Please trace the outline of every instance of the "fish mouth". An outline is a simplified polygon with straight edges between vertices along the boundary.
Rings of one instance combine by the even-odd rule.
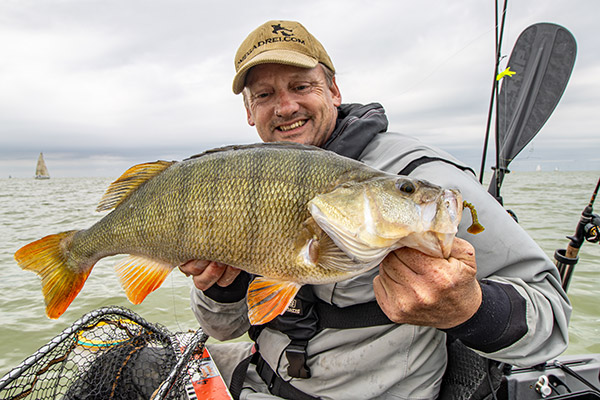
[[[436,238],[437,236],[439,249],[441,250],[441,254],[443,258],[448,259],[450,256],[454,242],[455,234],[435,233]]]
[[[445,189],[435,201],[425,204],[422,208],[422,214],[423,218],[429,225],[429,241],[424,241],[421,245],[428,250],[425,252],[433,256],[440,256],[447,259],[450,255],[453,246],[454,238],[461,220],[463,207],[461,193],[456,190],[450,189]]]
[[[308,120],[306,119],[302,119],[304,120],[299,120],[289,124],[283,124],[276,127],[276,131],[277,130],[284,132],[287,132],[301,127],[305,125]]]
[[[440,232],[451,232],[455,231],[454,224],[458,225],[461,219],[463,207],[462,200],[462,195],[458,191],[451,189],[446,189],[435,199],[429,202],[422,204],[418,208],[423,219],[430,227],[434,227]],[[452,224],[447,226],[445,231],[439,224],[439,222],[445,220],[436,221],[436,218],[440,218],[440,213],[452,223]]]
[[[445,189],[441,197],[442,201],[446,208],[452,221],[456,221],[460,222],[462,215],[463,205],[463,201],[462,194],[458,191],[454,189]]]

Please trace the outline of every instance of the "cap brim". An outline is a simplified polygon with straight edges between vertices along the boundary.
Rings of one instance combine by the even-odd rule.
[[[289,65],[305,68],[314,68],[319,64],[317,59],[295,51],[285,50],[268,50],[257,55],[250,60],[237,72],[234,78],[232,87],[235,94],[241,93],[245,85],[245,80],[248,70],[257,65],[271,63]]]

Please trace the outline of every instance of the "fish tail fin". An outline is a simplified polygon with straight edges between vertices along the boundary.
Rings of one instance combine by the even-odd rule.
[[[73,237],[78,231],[67,231],[42,238],[23,247],[15,253],[14,258],[22,269],[32,271],[41,276],[42,291],[45,300],[47,317],[54,319],[60,317],[79,293],[91,271],[93,264],[82,268],[70,268],[67,263]]]
[[[140,304],[145,298],[149,294],[161,286],[166,277],[175,267],[170,264],[146,257],[131,255],[115,267],[115,269],[120,280],[121,285],[130,301],[134,304]]]

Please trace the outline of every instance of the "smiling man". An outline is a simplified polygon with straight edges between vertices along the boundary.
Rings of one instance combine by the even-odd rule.
[[[340,92],[335,81],[327,82],[326,73],[326,67],[320,65],[310,69],[278,64],[262,64],[252,68],[246,76],[246,86],[243,92],[245,101],[248,122],[251,126],[255,126],[261,139],[266,142],[281,141],[291,141],[319,146],[323,146],[334,130],[337,116],[337,107],[341,105],[341,97]]]
[[[448,154],[408,136],[387,131],[387,118],[381,104],[342,104],[341,92],[336,83],[334,66],[322,45],[301,24],[291,21],[269,21],[252,32],[241,45],[235,57],[234,94],[243,93],[248,122],[265,142],[290,141],[319,146],[386,171],[428,180],[441,186],[458,188],[466,199],[475,205],[486,230],[477,236],[466,233],[467,220],[461,224],[448,259],[431,257],[412,249],[402,248],[390,253],[378,268],[337,284],[304,286],[286,312],[264,326],[250,326],[245,299],[249,281],[254,277],[235,268],[206,260],[192,260],[179,268],[193,277],[192,308],[203,329],[219,340],[233,339],[247,332],[255,343],[215,344],[211,346],[215,360],[235,396],[245,399],[291,398],[296,399],[434,399],[438,397],[447,361],[446,340],[459,340],[471,349],[488,358],[517,365],[535,365],[560,354],[566,347],[570,306],[560,284],[556,268],[535,243],[480,185],[468,167]]]

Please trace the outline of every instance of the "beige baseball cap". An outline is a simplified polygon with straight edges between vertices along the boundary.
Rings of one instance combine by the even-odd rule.
[[[261,64],[272,63],[283,64],[306,68],[314,68],[320,62],[335,72],[332,62],[321,43],[298,22],[290,21],[273,20],[265,23],[250,33],[240,46],[235,57],[235,66],[236,74],[233,81],[233,92],[238,95],[244,88],[246,75],[251,67]]]

